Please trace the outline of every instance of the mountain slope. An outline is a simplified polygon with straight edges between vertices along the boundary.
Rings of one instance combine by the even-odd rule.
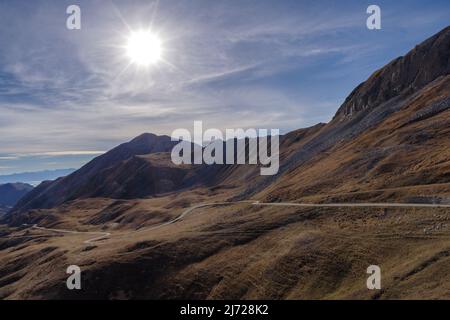
[[[437,34],[418,45],[405,56],[397,58],[381,69],[373,73],[371,77],[352,91],[336,114],[335,120],[341,120],[347,117],[351,117],[362,111],[374,108],[387,101],[395,97],[401,96],[405,97],[416,92],[434,80],[450,73],[450,27],[447,27]]]
[[[425,41],[403,57],[398,58],[373,74],[370,78],[355,89],[339,109],[332,121],[302,145],[289,159],[283,163],[277,176],[262,179],[242,193],[241,197],[258,196],[268,200],[297,199],[308,195],[321,194],[338,191],[340,187],[346,184],[340,191],[345,192],[402,186],[412,186],[426,183],[446,183],[450,182],[447,175],[442,176],[442,171],[435,171],[425,152],[415,152],[409,157],[416,158],[413,162],[429,175],[425,180],[411,179],[391,183],[391,179],[400,179],[393,169],[391,175],[379,175],[379,180],[386,183],[367,183],[374,180],[375,170],[372,175],[367,173],[380,159],[380,152],[387,156],[390,149],[398,150],[396,156],[403,158],[405,153],[415,149],[435,153],[443,164],[448,160],[448,115],[450,92],[449,82],[450,66],[450,26],[439,33]],[[401,170],[403,163],[399,162],[396,170]],[[346,167],[341,163],[346,159]],[[397,142],[392,137],[398,137]],[[359,153],[359,158],[353,156]]]
[[[351,139],[341,141],[334,146],[306,161],[300,166],[287,173],[284,177],[263,191],[264,197],[272,200],[279,199],[296,199],[309,196],[344,194],[333,198],[346,201],[365,200],[388,200],[413,202],[421,200],[426,201],[450,202],[450,75],[437,80],[421,90],[406,102],[399,103],[398,111]],[[432,185],[436,185],[435,191],[431,192]]]

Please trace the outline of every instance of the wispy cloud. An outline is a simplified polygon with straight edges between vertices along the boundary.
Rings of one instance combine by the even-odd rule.
[[[20,154],[11,158],[28,157],[39,157],[37,156],[52,157],[70,156],[77,155],[99,155],[104,153],[107,151],[55,151],[51,152],[31,153],[24,154]]]

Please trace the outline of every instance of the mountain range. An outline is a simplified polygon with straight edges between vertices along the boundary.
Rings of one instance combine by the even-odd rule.
[[[417,187],[434,183],[447,182],[449,178],[449,166],[437,159],[446,159],[446,113],[450,105],[448,93],[450,67],[448,29],[443,31],[419,45],[406,55],[398,58],[376,72],[349,95],[331,122],[292,132],[281,137],[281,169],[278,175],[269,178],[259,177],[258,171],[248,167],[234,166],[215,166],[210,175],[216,177],[226,170],[227,179],[202,179],[206,174],[200,174],[198,179],[188,185],[203,185],[218,186],[225,183],[235,184],[243,179],[253,181],[239,196],[260,195],[271,200],[297,199],[311,194],[328,193],[332,190],[342,193],[353,192],[366,192],[394,187],[398,188]],[[46,208],[58,205],[68,200],[93,197],[138,198],[176,190],[183,186],[189,171],[199,170],[173,167],[168,156],[175,143],[167,136],[158,136],[151,134],[144,134],[97,158],[73,174],[49,184],[43,184],[19,204],[17,209]],[[439,166],[416,154],[429,152],[433,153]],[[397,161],[410,151],[417,155],[412,159],[405,159],[403,163]],[[285,192],[286,185],[290,186],[301,178],[302,184]],[[358,170],[351,181],[345,181],[350,170]],[[321,175],[314,175],[320,169]],[[437,128],[436,120],[441,122]]]
[[[450,26],[417,46],[404,56],[395,59],[377,71],[352,91],[330,122],[294,131],[280,137],[280,170],[276,176],[261,176],[256,165],[174,165],[170,160],[170,152],[175,144],[169,137],[144,134],[104,154],[68,176],[42,183],[20,200],[1,221],[19,234],[25,232],[21,224],[38,224],[43,227],[90,231],[100,229],[114,235],[95,244],[82,244],[82,235],[74,236],[81,247],[71,248],[62,240],[34,231],[40,240],[28,237],[14,243],[9,240],[0,241],[0,254],[7,268],[0,275],[0,296],[4,298],[78,298],[77,294],[61,287],[62,275],[54,271],[49,274],[49,281],[30,288],[19,275],[31,272],[27,279],[34,279],[32,267],[48,268],[70,263],[74,257],[89,272],[83,298],[202,298],[238,299],[243,298],[450,298],[450,279],[447,271],[450,264],[450,211],[444,207],[378,208],[288,207],[284,203],[375,203],[450,204]],[[364,286],[365,268],[375,261],[384,268],[383,292],[369,292]],[[280,206],[258,206],[254,201]],[[204,202],[221,204],[197,207]],[[17,251],[26,242],[28,247]]]
[[[0,175],[0,183],[4,184],[9,183],[18,183],[16,182],[26,183],[34,185],[39,184],[43,181],[53,180],[67,175],[75,171],[77,169],[58,169],[56,170],[49,170],[30,172],[17,173],[6,175]]]

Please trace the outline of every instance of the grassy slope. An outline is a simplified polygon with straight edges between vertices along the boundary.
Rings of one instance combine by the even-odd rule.
[[[198,209],[184,220],[157,230],[112,229],[113,236],[94,245],[82,243],[90,236],[82,235],[56,235],[46,231],[16,231],[13,236],[21,236],[0,243],[3,268],[0,277],[0,295],[4,298],[207,298],[231,299],[272,298],[276,299],[399,298],[450,298],[450,279],[447,271],[450,265],[450,213],[443,209],[329,209],[263,208],[242,204],[232,206]],[[65,269],[69,264],[77,264],[84,270],[82,292],[69,291],[64,287]],[[365,286],[366,269],[371,263],[382,267],[382,292],[368,291]]]
[[[450,200],[450,109],[413,121],[422,109],[447,97],[450,91],[450,75],[436,81],[422,90],[415,98],[398,111],[379,124],[353,139],[336,144],[333,148],[319,154],[309,161],[300,165],[263,191],[259,196],[268,199],[296,199],[316,195],[342,195],[347,201],[367,199],[411,201],[419,197],[426,197],[429,193],[423,192],[423,188],[430,190],[435,183],[441,192],[435,195]],[[391,192],[396,189],[408,189],[403,192]],[[349,193],[354,193],[355,198],[349,197]],[[367,193],[365,197],[361,193]]]

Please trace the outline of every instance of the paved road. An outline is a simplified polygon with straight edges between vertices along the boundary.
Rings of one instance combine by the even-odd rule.
[[[286,206],[309,207],[378,207],[382,208],[393,207],[397,207],[403,208],[401,207],[412,208],[450,208],[450,204],[429,204],[407,203],[335,203],[321,204],[299,203],[280,202],[278,203],[263,203],[255,200],[252,204],[262,206]]]
[[[183,211],[179,216],[174,219],[156,226],[151,227],[142,229],[140,231],[146,230],[145,231],[153,230],[172,224],[182,219],[190,213],[195,210],[199,208],[216,205],[226,205],[233,204],[230,202],[223,202],[219,203],[208,203],[196,205],[189,208]]]
[[[241,203],[245,203],[260,206],[282,206],[305,207],[372,207],[387,208],[391,207],[398,208],[450,208],[450,205],[446,204],[428,204],[406,203],[329,203],[323,204],[301,203],[280,202],[278,203],[265,203],[257,201],[245,200],[247,201],[227,202],[205,203],[190,207],[183,211],[179,216],[174,219],[156,226],[151,227],[139,230],[139,232],[155,230],[174,223],[182,219],[197,209],[210,206],[227,205],[231,205]],[[33,224],[30,228],[61,233],[98,235],[94,237],[83,242],[88,244],[98,240],[102,240],[112,235],[108,232],[85,232],[68,230],[39,227]],[[23,224],[27,227],[31,225]]]

